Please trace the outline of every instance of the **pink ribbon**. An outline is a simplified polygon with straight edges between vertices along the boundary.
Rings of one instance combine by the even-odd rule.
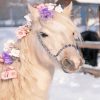
[[[1,76],[1,80],[6,80],[13,79],[17,78],[17,73],[15,69],[11,66],[7,66],[7,68],[2,72],[0,76]]]

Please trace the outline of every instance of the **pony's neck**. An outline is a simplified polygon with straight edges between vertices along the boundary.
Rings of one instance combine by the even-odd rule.
[[[53,61],[50,57],[48,53],[42,45],[42,44],[39,40],[37,34],[34,35],[37,35],[33,37],[33,43],[34,55],[37,62],[43,64],[44,65],[45,63],[45,66],[48,66],[48,64],[51,65],[53,65]]]
[[[24,60],[27,62],[24,62],[28,65],[23,66],[22,70],[23,68],[23,70],[28,67],[28,69],[26,69],[30,72],[31,70],[32,74],[31,72],[32,76],[36,79],[36,86],[38,87],[36,87],[39,92],[40,92],[39,94],[42,93],[41,96],[42,94],[43,98],[46,98],[50,84],[51,84],[51,81],[53,77],[54,69],[53,64],[46,52],[41,45],[41,43],[39,43],[39,42],[36,35],[34,33],[34,37],[32,34],[30,34],[22,40],[21,47],[21,51],[23,55],[22,58],[23,56],[27,59]],[[43,99],[41,98],[39,100],[45,100],[47,99]],[[39,95],[37,94],[38,92],[35,94]],[[29,77],[31,76],[30,74]],[[35,99],[37,100],[39,99]]]

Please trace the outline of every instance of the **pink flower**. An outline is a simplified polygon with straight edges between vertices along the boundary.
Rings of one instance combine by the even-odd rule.
[[[24,25],[22,26],[21,26],[17,29],[16,34],[17,38],[20,39],[26,36],[30,31],[29,27],[28,27]]]
[[[9,66],[5,67],[5,68],[0,74],[1,81],[2,80],[6,80],[13,79],[17,78],[17,72],[14,68],[13,66]]]
[[[4,61],[2,57],[2,54],[0,54],[0,63],[3,63]]]
[[[39,10],[45,8],[46,7],[45,4],[40,4],[37,6],[37,10],[38,8]]]

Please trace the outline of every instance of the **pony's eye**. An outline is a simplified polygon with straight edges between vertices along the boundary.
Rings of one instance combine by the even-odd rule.
[[[45,38],[46,37],[49,35],[45,34],[47,33],[41,32],[41,36]]]
[[[75,35],[75,33],[72,34]]]

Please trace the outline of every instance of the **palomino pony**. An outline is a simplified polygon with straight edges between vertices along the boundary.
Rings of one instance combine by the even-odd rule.
[[[14,49],[15,48],[20,51],[19,56],[20,57],[14,57],[10,55],[7,56],[4,52],[3,57],[7,59],[7,62],[4,58],[4,62],[1,62],[0,69],[1,76],[0,83],[0,100],[47,100],[48,98],[48,92],[50,84],[54,74],[55,66],[61,68],[66,72],[67,72],[71,73],[76,71],[79,70],[80,66],[82,62],[81,56],[80,56],[76,47],[76,45],[73,34],[74,33],[76,32],[76,29],[69,16],[71,9],[70,5],[63,10],[63,12],[61,8],[60,9],[56,8],[56,5],[52,6],[53,4],[43,4],[40,6],[35,7],[37,6],[32,7],[30,4],[28,7],[30,12],[30,16],[32,20],[32,24],[30,32],[27,32],[27,34],[21,38],[20,36],[19,40],[15,43]],[[9,56],[11,56],[13,60],[13,62],[12,62],[8,60]],[[54,9],[58,10],[59,12],[55,11]],[[6,75],[4,74],[6,71]],[[16,76],[17,73],[17,78]]]

